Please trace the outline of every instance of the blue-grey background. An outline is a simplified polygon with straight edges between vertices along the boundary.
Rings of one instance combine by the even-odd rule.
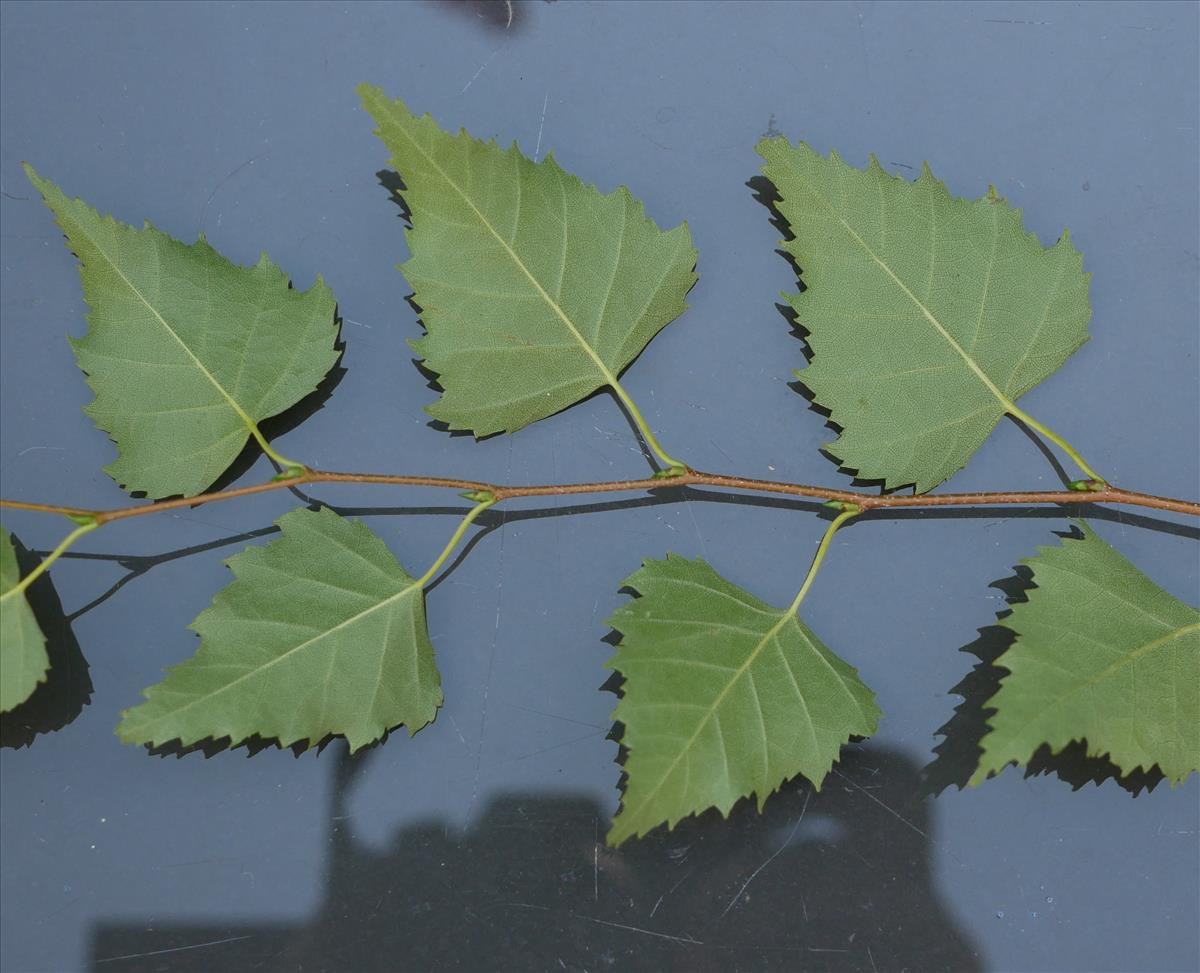
[[[69,725],[0,754],[3,841],[0,964],[5,969],[795,969],[1196,970],[1200,780],[1132,795],[1112,781],[1075,790],[1056,773],[1026,778],[1014,768],[980,788],[923,799],[922,772],[975,657],[961,652],[1006,604],[993,583],[1069,524],[1063,511],[875,518],[842,532],[805,607],[806,620],[876,688],[887,716],[876,739],[850,750],[820,795],[792,783],[758,817],[745,807],[609,852],[602,837],[618,799],[604,620],[623,599],[618,585],[646,556],[703,555],[731,580],[780,605],[792,596],[824,524],[804,507],[691,499],[638,503],[512,504],[429,596],[429,621],[447,696],[435,725],[347,761],[342,741],[298,758],[275,749],[159,757],[119,745],[111,727],[161,669],[195,650],[187,624],[229,578],[222,562],[300,500],[284,492],[116,525],[86,539],[51,575],[82,656],[48,702],[76,708],[90,678],[91,701]],[[1098,469],[1127,487],[1192,498],[1200,492],[1197,296],[1197,6],[1193,4],[740,4],[516,2],[512,10],[469,4],[7,4],[2,5],[2,495],[102,508],[127,501],[102,470],[115,450],[79,409],[91,397],[64,338],[86,328],[75,263],[18,167],[22,159],[102,210],[192,240],[198,231],[239,263],[265,250],[305,288],[319,272],[333,286],[344,321],[346,375],[324,407],[278,441],[283,452],[322,467],[466,475],[512,483],[640,476],[647,467],[613,398],[601,395],[511,436],[479,442],[430,429],[421,408],[433,399],[403,340],[420,334],[397,263],[406,256],[401,220],[376,176],[388,160],[352,90],[369,79],[442,123],[546,153],[605,191],[626,183],[663,227],[688,219],[701,257],[690,310],[653,342],[627,374],[627,387],[668,449],[698,467],[807,482],[847,482],[817,450],[831,433],[789,384],[803,351],[773,302],[795,282],[767,213],[745,185],[757,172],[756,140],[774,132],[909,174],[926,158],[956,194],[981,195],[992,181],[1047,245],[1069,226],[1093,273],[1094,339],[1022,406],[1070,439]],[[461,504],[436,492],[319,488],[313,498],[362,512],[407,567],[420,570],[442,546]],[[1115,512],[1092,523],[1170,592],[1197,602],[1196,530],[1182,519]],[[1055,471],[1014,424],[1003,422],[951,488],[1053,488]],[[6,511],[5,521],[27,548],[45,552],[68,525]],[[267,477],[262,459],[239,482]]]

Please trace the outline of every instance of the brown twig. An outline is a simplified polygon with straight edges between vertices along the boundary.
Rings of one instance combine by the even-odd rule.
[[[1034,491],[885,495],[711,473],[689,469],[674,477],[547,485],[505,486],[479,481],[440,477],[338,472],[310,469],[298,476],[222,491],[104,511],[0,499],[0,507],[57,514],[77,519],[90,519],[100,525],[169,510],[195,506],[304,485],[327,483],[348,483],[441,488],[493,494],[497,501],[533,497],[644,491],[685,487],[713,487],[721,489],[767,493],[854,504],[864,512],[875,509],[950,506],[981,507],[985,506],[1113,503],[1200,516],[1200,503],[1125,490],[1110,484],[1093,491]]]

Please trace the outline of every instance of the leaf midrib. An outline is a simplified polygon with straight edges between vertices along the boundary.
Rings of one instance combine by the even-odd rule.
[[[229,682],[207,693],[195,697],[184,705],[162,715],[141,723],[142,728],[155,725],[176,717],[192,707],[216,697],[248,679],[255,678],[275,665],[334,633],[354,624],[379,609],[392,604],[419,587],[414,581],[392,595],[344,620],[336,625],[317,634],[257,667]]]
[[[734,670],[727,683],[711,705],[705,706],[705,712],[692,735],[680,749],[676,757],[660,776],[658,782],[637,807],[623,812],[622,816],[629,816],[635,829],[639,826],[636,822],[641,814],[659,793],[686,753],[690,752],[700,734],[709,721],[714,719],[724,700],[761,654],[790,621],[795,621],[802,636],[825,666],[831,669],[838,683],[861,712],[861,707],[841,677],[804,633],[795,614],[789,610],[782,612],[778,620],[760,639],[743,664]],[[757,689],[752,689],[754,699],[762,712]],[[800,694],[801,701],[807,714],[807,703]],[[787,660],[780,645],[780,654]],[[791,679],[795,684],[794,674]]]
[[[249,434],[257,435],[257,424],[231,395],[141,291],[126,275],[114,259],[105,249],[96,237],[77,221],[73,221],[81,235],[90,240],[94,248],[117,275],[185,352],[197,369],[213,386],[221,395],[246,426]]]
[[[1006,734],[1009,740],[1017,740],[1031,724],[1062,704],[1067,698],[1110,677],[1113,673],[1153,650],[1195,632],[1200,632],[1200,622],[1195,622],[1177,628],[1144,644],[1125,654],[1091,677],[1072,686],[1043,707],[1035,714],[1022,723],[1020,727]],[[1002,656],[998,663],[1003,663]]]
[[[463,189],[409,133],[402,121],[395,119],[393,104],[382,98],[386,110],[393,121],[393,126],[459,196],[475,215],[483,227],[488,230],[534,287],[539,295],[566,327],[600,372],[606,384],[615,389],[619,386],[617,378],[577,328],[558,302],[551,297],[520,257],[478,208]]]
[[[813,196],[821,201],[834,219],[843,226],[847,233],[913,303],[923,316],[962,359],[968,367],[1001,404],[1005,412],[1012,413],[1016,408],[1015,403],[1003,393],[982,368],[943,325],[932,312],[891,268],[838,212],[827,198],[800,173],[795,173],[798,179],[805,180]]]

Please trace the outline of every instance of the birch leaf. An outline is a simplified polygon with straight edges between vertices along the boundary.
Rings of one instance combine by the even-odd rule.
[[[167,679],[145,691],[146,702],[125,712],[117,732],[125,742],[161,745],[177,739],[184,746],[205,739],[229,738],[232,747],[254,734],[289,746],[304,740],[313,745],[329,734],[343,734],[353,751],[380,738],[389,729],[404,723],[411,735],[433,719],[443,697],[426,626],[423,591],[396,561],[382,541],[361,522],[347,520],[326,509],[292,511],[276,521],[283,535],[262,548],[251,547],[227,562],[236,577],[192,623],[202,641],[195,657],[168,670]]]
[[[794,613],[769,606],[720,576],[705,562],[671,555],[664,561],[649,560],[623,584],[641,594],[608,619],[623,637],[610,666],[624,676],[623,694],[613,716],[624,725],[627,780],[621,808],[607,837],[613,846],[665,823],[671,828],[683,818],[715,806],[724,816],[740,798],[756,793],[759,807],[785,781],[801,773],[819,788],[843,744],[852,736],[873,735],[881,715],[871,692],[858,677],[857,671],[827,649]]]
[[[13,590],[20,580],[20,573],[13,541],[8,530],[0,526],[0,712],[7,712],[25,701],[45,678],[50,663],[46,648],[46,642],[24,593]]]
[[[289,408],[314,390],[338,359],[334,297],[321,279],[303,293],[290,289],[287,276],[265,254],[254,267],[240,267],[225,259],[201,237],[190,247],[147,224],[140,230],[98,213],[80,199],[70,199],[26,164],[25,170],[67,237],[68,247],[77,255],[84,297],[91,309],[87,336],[71,343],[96,398],[84,409],[116,443],[120,457],[106,469],[120,485],[153,498],[202,493],[230,466],[252,435],[268,451],[257,423]]]
[[[1157,765],[1174,784],[1200,769],[1200,611],[1169,595],[1084,525],[1082,539],[1067,539],[1058,547],[1043,547],[1037,556],[1024,561],[1032,570],[1035,587],[1002,623],[1017,634],[1017,640],[994,664],[1010,671],[986,707],[996,710],[981,744],[983,753],[971,783],[976,784],[1013,762],[1024,765],[1044,742],[1056,753],[1075,740],[1085,740],[1088,756],[1106,756],[1125,774]]]
[[[428,114],[417,118],[400,100],[388,100],[380,89],[364,84],[357,89],[406,187],[402,195],[412,214],[407,236],[411,257],[401,268],[412,287],[428,334],[412,344],[444,389],[441,399],[426,410],[454,430],[471,430],[479,437],[500,431],[511,432],[565,408],[603,387],[617,387],[617,378],[661,329],[685,310],[685,295],[695,281],[696,254],[686,223],[664,233],[644,213],[642,204],[623,187],[606,196],[561,168],[551,155],[536,164],[517,149],[444,132]]]
[[[1057,369],[1087,339],[1089,278],[1067,232],[1048,249],[1022,227],[1021,215],[993,190],[979,200],[955,199],[925,164],[916,182],[888,175],[873,156],[867,170],[853,169],[832,152],[827,159],[802,143],[794,148],[781,138],[761,141],[757,151],[768,161],[762,169],[782,197],[777,206],[796,237],[782,243],[801,269],[805,292],[786,296],[808,334],[813,361],[798,375],[843,431],[826,449],[862,478],[883,480],[889,489],[915,483],[917,492],[926,492],[963,467],[1006,413],[1024,417],[1015,401]]]

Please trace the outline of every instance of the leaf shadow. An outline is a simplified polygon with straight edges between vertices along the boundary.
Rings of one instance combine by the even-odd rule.
[[[292,431],[324,407],[347,373],[347,369],[342,364],[345,348],[341,316],[335,307],[335,324],[337,331],[334,346],[337,356],[334,364],[314,390],[283,412],[259,422],[258,426],[264,437],[270,442]],[[208,492],[220,491],[232,485],[251,469],[264,454],[260,445],[254,437],[250,437],[236,459],[224,473],[209,487]]]
[[[60,730],[75,720],[90,701],[93,690],[88,665],[72,629],[72,618],[67,617],[48,571],[35,580],[26,591],[26,597],[40,629],[45,636],[50,666],[46,678],[24,702],[0,716],[0,747],[15,749],[32,745],[38,736]],[[12,539],[21,576],[27,575],[41,560],[37,553],[27,550],[14,535]]]
[[[789,242],[795,239],[789,223],[778,207],[782,198],[776,186],[765,175],[755,175],[744,184],[752,191],[753,199],[768,210],[770,223],[781,235],[781,242]],[[829,448],[833,442],[821,447],[819,452],[837,468],[838,472],[851,477],[854,486],[864,488],[878,488],[885,494],[911,490],[914,484],[904,484],[888,489],[885,480],[861,478],[856,469],[843,465],[841,461]],[[827,428],[840,437],[844,429],[832,416],[832,412],[817,401],[815,393],[803,380],[802,373],[798,373],[797,378],[787,383],[790,388],[807,401],[809,410],[822,417]],[[812,333],[800,321],[797,311],[789,304],[776,302],[775,307],[787,323],[791,334],[799,340],[806,363],[811,363],[815,354],[808,339]],[[1053,452],[1035,432],[1015,417],[1007,416],[1030,439],[1047,460],[1059,480],[1066,486],[1071,479]],[[786,249],[778,248],[774,251],[787,262],[795,277],[798,295],[808,289],[803,279],[803,269],[794,256]]]
[[[753,199],[768,210],[770,224],[779,232],[784,243],[794,240],[795,236],[787,219],[777,207],[782,198],[776,186],[764,175],[759,174],[744,183],[751,190]],[[878,488],[884,494],[910,490],[914,484],[903,484],[887,490],[884,478],[860,478],[857,470],[846,466],[828,447],[831,443],[819,448],[821,455],[835,466],[838,472],[850,477],[854,486],[867,489]],[[808,339],[812,333],[800,321],[797,311],[788,303],[776,302],[774,306],[787,323],[790,332],[799,342],[806,363],[811,363],[815,354]],[[838,437],[844,428],[832,418],[832,412],[818,402],[814,393],[797,373],[797,378],[787,382],[787,386],[807,401],[809,410],[822,418],[825,426]],[[803,279],[803,269],[794,256],[786,249],[776,248],[775,253],[785,260],[792,270],[797,287],[795,292],[800,295],[808,289]]]
[[[935,758],[922,771],[924,793],[935,797],[952,786],[965,790],[982,754],[981,740],[990,729],[988,721],[996,711],[987,705],[997,692],[1007,671],[996,662],[1016,641],[1016,632],[995,623],[979,629],[977,639],[959,650],[979,659],[968,674],[950,690],[964,699],[949,720],[935,732],[944,739],[934,748]],[[1036,751],[1024,768],[1024,778],[1055,774],[1075,791],[1090,783],[1098,786],[1111,779],[1134,797],[1153,790],[1165,778],[1157,766],[1148,771],[1139,769],[1125,775],[1107,757],[1089,757],[1085,742],[1075,740],[1056,754],[1045,744]],[[1036,587],[1031,568],[1019,564],[1011,576],[992,582],[990,586],[1003,594],[1007,607],[996,613],[998,622],[1012,614],[1012,606],[1028,601],[1028,592]],[[1083,535],[1075,527],[1055,534],[1063,538],[1080,539]]]
[[[624,405],[609,386],[603,386],[551,414],[555,415],[600,396],[610,397],[631,428],[641,451],[648,464],[656,470],[663,468],[648,446],[636,424]],[[412,227],[411,209],[404,196],[407,186],[401,175],[393,170],[381,169],[375,173],[378,182],[388,193],[389,199],[400,211],[398,216],[408,229]],[[431,419],[425,423],[427,427],[454,437],[473,437],[478,441],[484,441],[503,435],[500,431],[482,436],[476,435],[473,430],[451,428],[445,420]],[[424,360],[415,357],[409,360],[429,389],[441,396],[445,390],[440,381],[440,375],[426,364]],[[417,302],[415,292],[405,295],[404,299],[416,315],[423,333],[428,334],[428,329],[423,318],[424,308]],[[623,369],[618,377],[625,374],[640,357],[640,353]]]
[[[174,757],[178,759],[197,753],[201,754],[206,760],[226,751],[245,750],[245,756],[250,759],[265,751],[281,751],[290,750],[294,758],[299,759],[310,751],[317,755],[321,754],[334,740],[342,738],[332,734],[327,735],[315,743],[304,740],[284,747],[275,739],[265,738],[256,734],[231,747],[231,737],[207,738],[185,746],[176,740],[160,745],[144,745],[145,751],[151,756],[163,758]],[[386,733],[376,745],[386,739]]]

